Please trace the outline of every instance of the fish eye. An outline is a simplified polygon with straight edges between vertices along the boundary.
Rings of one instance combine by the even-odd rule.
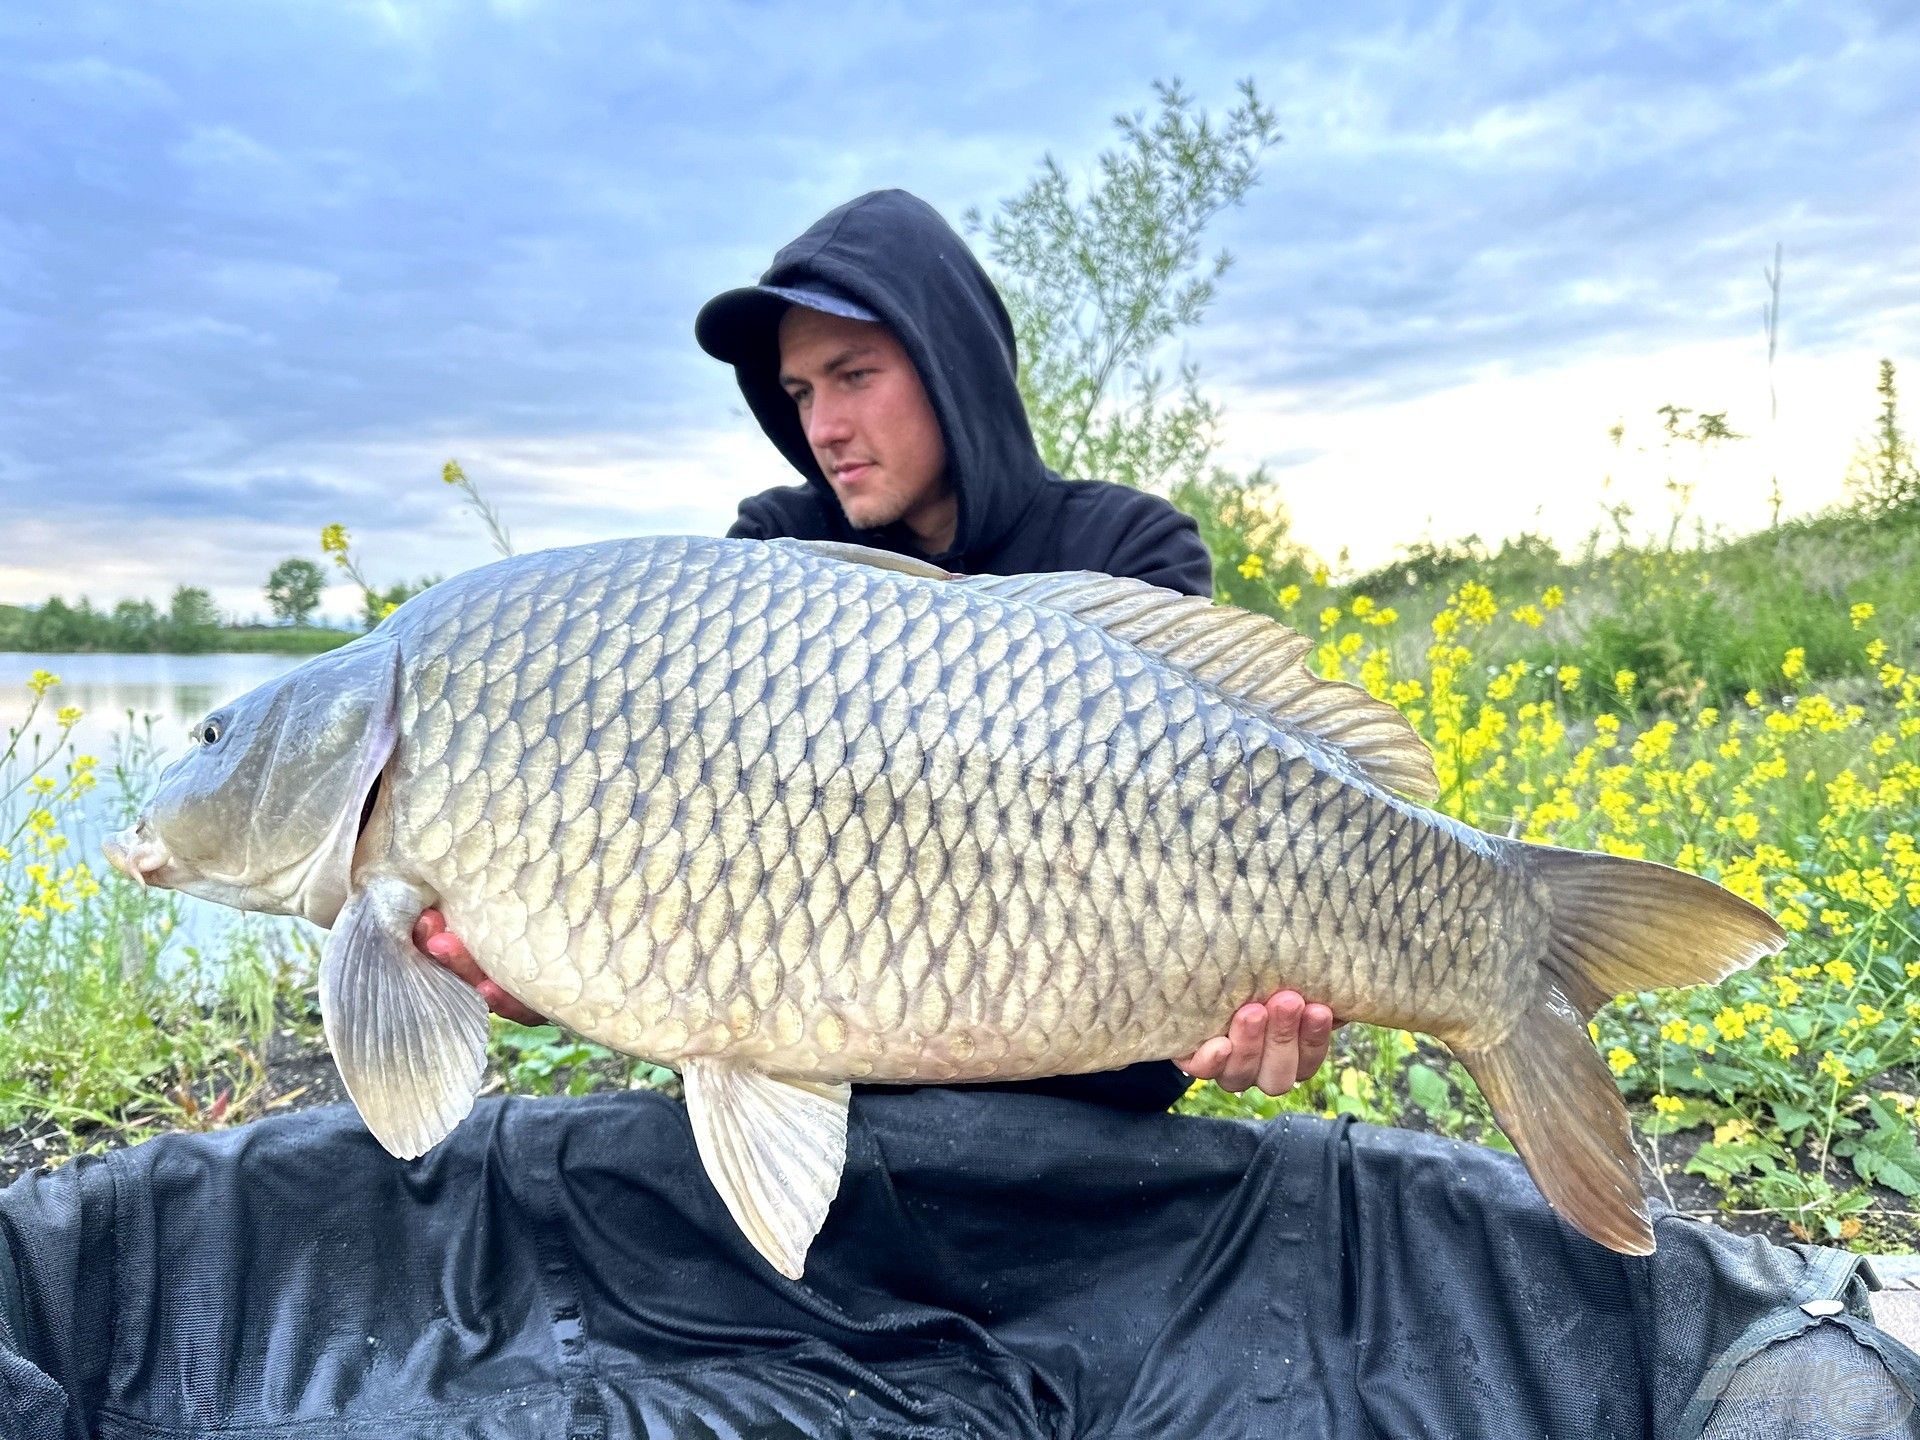
[[[214,746],[223,735],[225,727],[220,717],[216,716],[207,719],[193,730],[192,738],[196,744],[203,746]]]

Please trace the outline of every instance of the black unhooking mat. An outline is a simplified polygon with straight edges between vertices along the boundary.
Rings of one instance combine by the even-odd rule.
[[[428,1158],[404,1165],[378,1150],[350,1109],[319,1110],[206,1136],[169,1137],[17,1183],[0,1196],[0,1420],[10,1437],[526,1437],[782,1440],[817,1437],[1592,1437],[1911,1435],[1915,1356],[1863,1320],[1868,1276],[1839,1251],[1775,1247],[1666,1214],[1652,1259],[1616,1258],[1555,1221],[1511,1158],[1419,1135],[1297,1118],[1261,1125],[1118,1113],[1055,1097],[927,1089],[857,1097],[846,1180],[801,1285],[782,1280],[746,1246],[697,1166],[683,1110],[655,1094],[487,1102]]]

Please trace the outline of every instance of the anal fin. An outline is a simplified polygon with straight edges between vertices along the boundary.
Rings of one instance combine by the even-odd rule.
[[[811,1244],[838,1189],[845,1161],[849,1084],[783,1080],[741,1065],[690,1059],[681,1071],[698,1153],[713,1184],[747,1239],[774,1268],[790,1279],[799,1279]]]

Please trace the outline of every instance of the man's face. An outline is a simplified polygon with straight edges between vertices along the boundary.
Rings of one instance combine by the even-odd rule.
[[[794,306],[783,316],[779,329],[781,383],[793,400],[813,454],[853,527],[869,530],[904,520],[911,524],[946,499],[944,443],[939,425],[912,360],[887,327]]]

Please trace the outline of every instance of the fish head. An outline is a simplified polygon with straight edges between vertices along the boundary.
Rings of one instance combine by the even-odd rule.
[[[355,845],[377,795],[378,779],[398,739],[399,646],[380,635],[317,657],[204,717],[191,730],[191,749],[167,767],[133,824],[107,840],[103,848],[111,864],[142,884],[161,886],[244,910],[297,915],[329,928],[348,897]]]

